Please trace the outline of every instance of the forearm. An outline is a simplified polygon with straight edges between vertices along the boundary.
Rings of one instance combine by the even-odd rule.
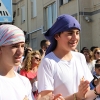
[[[67,100],[74,100],[74,96],[72,95],[68,96],[64,99]]]
[[[91,90],[87,92],[86,95],[86,99],[84,100],[92,100],[96,98],[97,96],[94,92],[94,90]]]
[[[83,100],[79,98],[78,99],[77,93],[74,94],[66,97],[65,100]]]
[[[91,90],[87,92],[86,95],[86,99],[83,99],[84,100],[92,100],[96,98],[97,97],[95,93],[94,94],[94,90]],[[73,95],[71,95],[65,98],[65,100],[82,100],[82,99],[78,98],[76,93],[76,97]],[[77,99],[75,99],[75,98],[76,98]]]

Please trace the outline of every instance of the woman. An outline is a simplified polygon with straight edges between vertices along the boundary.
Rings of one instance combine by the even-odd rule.
[[[41,58],[41,56],[39,52],[40,51],[31,51],[31,53],[30,51],[26,57],[23,68],[21,69],[20,74],[27,77],[30,81],[32,85],[33,86],[35,85],[33,84],[36,84],[37,80],[37,74],[38,66],[40,62]],[[33,91],[36,98],[36,93],[37,95],[36,88],[34,92],[34,88],[36,87],[33,87],[33,90]],[[35,82],[36,83],[34,83],[34,82]]]
[[[100,48],[95,48],[93,51],[92,57],[93,61],[92,61],[94,68],[93,66],[93,71],[92,71],[94,75],[95,73],[95,66],[96,60],[100,59]]]
[[[56,95],[60,93],[63,95],[57,98],[61,99],[61,100],[65,98],[65,100],[78,100],[87,99],[91,100],[95,98],[96,96],[94,92],[96,91],[99,93],[100,93],[99,86],[93,91],[94,90],[90,91],[89,88],[89,82],[92,81],[93,77],[87,66],[85,58],[82,53],[74,52],[71,50],[75,50],[76,46],[78,45],[79,39],[80,38],[79,35],[81,28],[80,30],[80,25],[76,19],[69,15],[65,14],[59,16],[56,21],[53,25],[45,34],[45,36],[50,42],[51,43],[46,52],[46,55],[41,62],[39,66],[38,73],[37,78],[38,76],[38,85],[39,97],[41,100],[41,97],[48,95],[52,95],[52,94]],[[88,91],[90,92],[87,92]],[[90,95],[91,94],[93,95]]]
[[[85,55],[85,56],[88,67],[90,70],[92,74],[93,72],[94,66],[92,56],[92,52],[88,50],[86,52],[85,50],[83,54]]]
[[[14,71],[13,67],[15,66],[19,66],[20,64],[21,59],[24,52],[25,39],[23,31],[17,27],[13,25],[7,24],[5,24],[0,26],[0,100],[34,100],[32,93],[32,88],[30,82],[27,78],[20,75]]]
[[[93,56],[94,64],[96,60],[100,59],[100,48],[95,48],[93,52]]]

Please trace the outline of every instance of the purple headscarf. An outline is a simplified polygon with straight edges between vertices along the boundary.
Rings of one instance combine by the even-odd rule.
[[[55,49],[57,44],[55,39],[54,36],[56,34],[62,32],[67,31],[71,29],[75,28],[79,30],[81,30],[79,22],[72,16],[71,15],[63,14],[64,15],[60,15],[57,19],[56,21],[50,29],[48,29],[48,31],[43,35],[47,38],[45,39],[48,39],[51,43],[46,52],[46,55]]]

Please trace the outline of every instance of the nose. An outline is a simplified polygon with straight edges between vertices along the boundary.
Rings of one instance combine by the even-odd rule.
[[[23,47],[19,47],[17,50],[17,54],[19,55],[23,55],[24,51],[24,48]]]
[[[76,40],[78,35],[77,35],[75,31],[72,36],[72,40]]]

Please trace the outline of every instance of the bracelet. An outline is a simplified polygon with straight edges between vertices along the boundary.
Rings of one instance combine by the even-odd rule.
[[[79,100],[79,97],[78,99],[75,92],[73,95],[74,96],[74,100]],[[80,100],[84,100],[86,99],[82,99]]]
[[[100,95],[100,94],[97,93],[96,88],[94,88],[94,92],[97,96]]]
[[[74,100],[77,100],[76,93],[74,93],[73,96],[74,96]]]

